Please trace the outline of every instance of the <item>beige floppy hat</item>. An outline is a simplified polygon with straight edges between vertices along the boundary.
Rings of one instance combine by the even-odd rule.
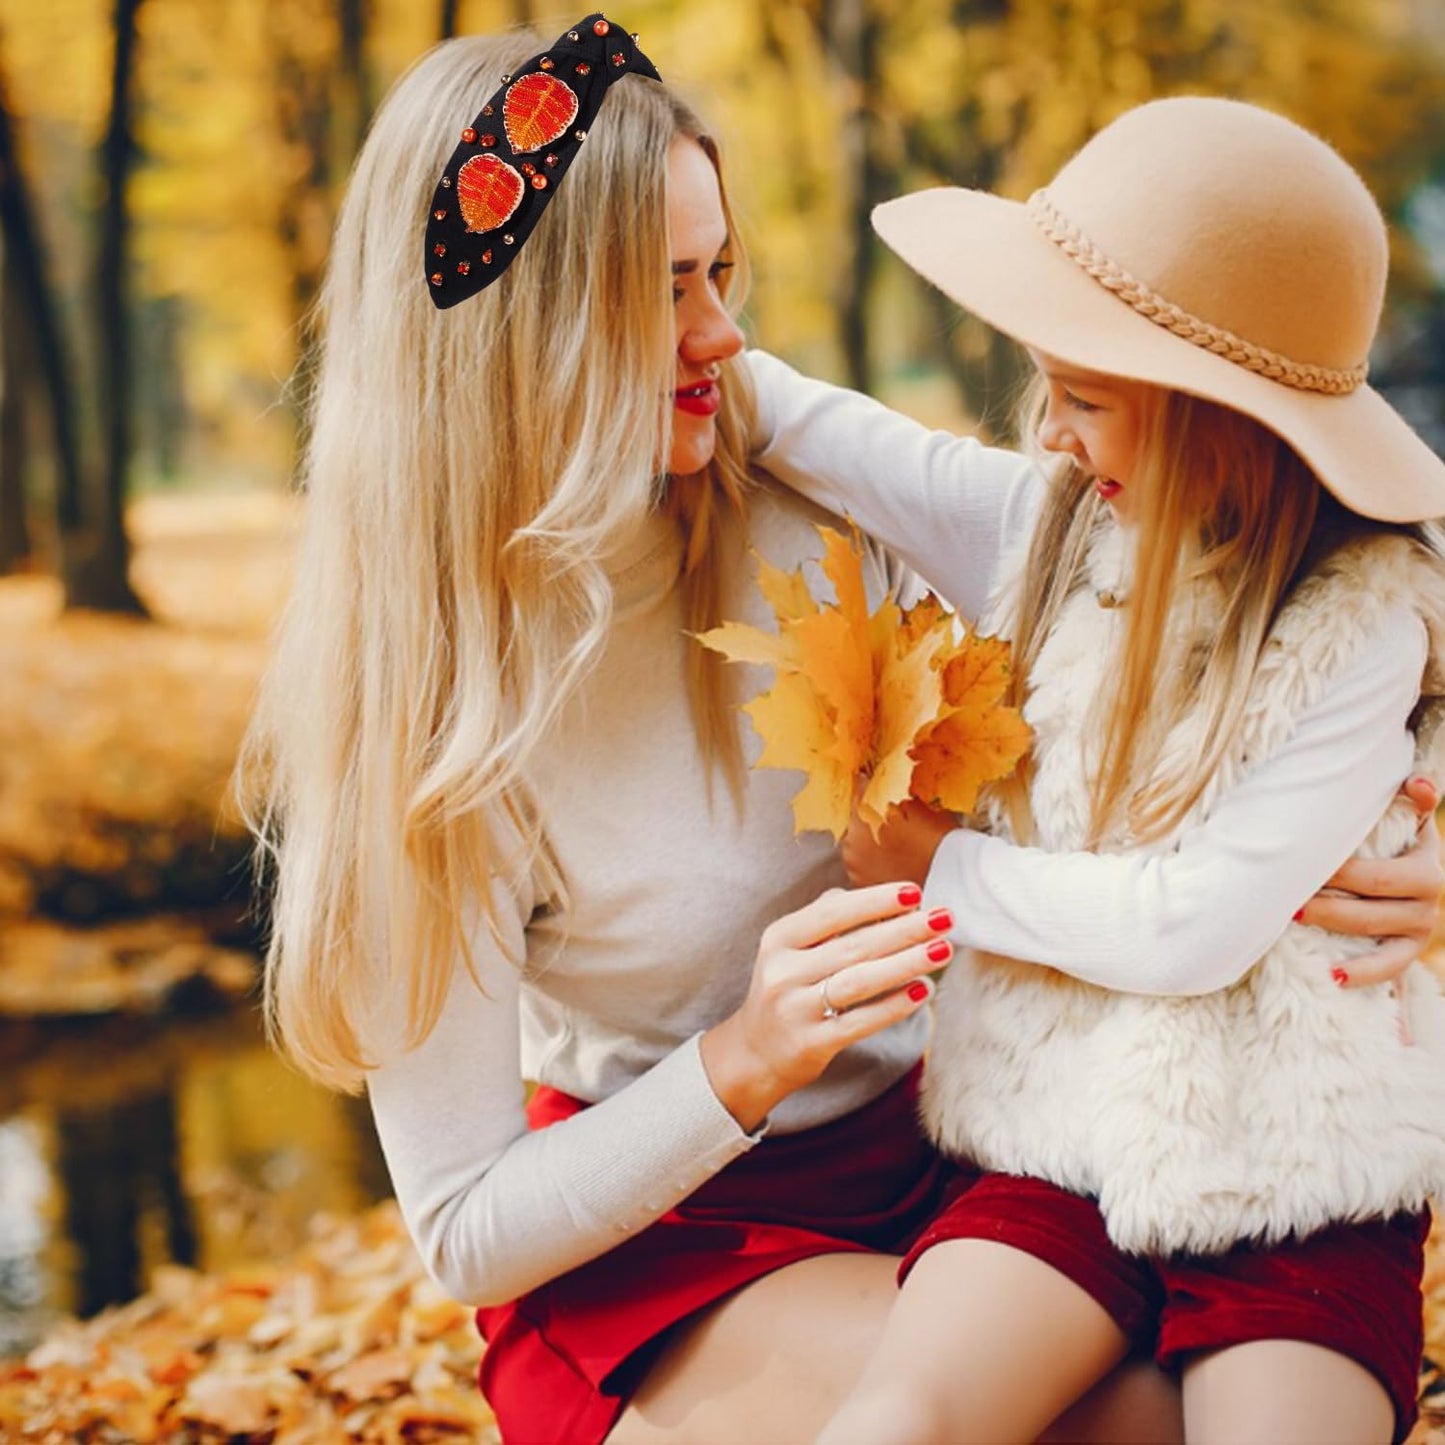
[[[1385,222],[1364,183],[1335,150],[1292,122],[1252,105],[1222,99],[1181,97],[1150,102],[1125,113],[1094,136],[1046,187],[1024,204],[961,188],[928,189],[884,203],[872,213],[877,233],[912,267],[969,310],[1014,339],[1075,366],[1153,383],[1217,401],[1258,419],[1291,443],[1338,498],[1363,515],[1398,522],[1445,516],[1445,465],[1365,379],[1367,354],[1378,324],[1389,260]]]

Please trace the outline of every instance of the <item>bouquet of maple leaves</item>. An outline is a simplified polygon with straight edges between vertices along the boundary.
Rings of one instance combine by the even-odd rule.
[[[1019,711],[1003,703],[1012,670],[1009,643],[969,632],[932,594],[905,612],[890,595],[872,615],[867,607],[858,539],[820,525],[824,548],[821,565],[837,596],[837,605],[815,603],[799,570],[789,574],[759,558],[759,588],[777,616],[777,634],[731,621],[700,635],[698,641],[732,661],[773,665],[775,685],[744,707],[765,745],[756,766],[802,770],[808,779],[793,801],[795,831],[824,830],[841,839],[855,810],[876,838],[891,808],[911,798],[956,813],[972,812],[983,784],[1006,777],[1030,746],[1031,734]]]

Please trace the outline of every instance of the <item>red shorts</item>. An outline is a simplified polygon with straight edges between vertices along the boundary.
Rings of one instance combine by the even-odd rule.
[[[1331,1227],[1299,1240],[1264,1249],[1242,1245],[1221,1256],[1153,1258],[1124,1254],[1109,1240],[1097,1202],[1036,1179],[986,1173],[965,1192],[958,1194],[926,1229],[900,1266],[901,1280],[925,1250],[952,1239],[973,1238],[999,1241],[1044,1261],[1085,1290],[1112,1316],[1138,1353],[1151,1354],[1162,1367],[1178,1367],[1191,1354],[1264,1339],[1287,1339],[1311,1342],[1351,1358],[1377,1375],[1396,1408],[1397,1440],[1403,1440],[1415,1420],[1423,1338],[1421,1282],[1429,1213],[1398,1215],[1389,1220]]]
[[[478,1309],[476,1324],[487,1342],[478,1379],[508,1445],[560,1442],[577,1445],[603,1441],[656,1357],[669,1327],[773,1270],[816,1255],[842,1251],[902,1254],[941,1203],[946,1170],[921,1135],[915,1111],[920,1067],[869,1105],[835,1122],[796,1134],[766,1137],[668,1213],[609,1252],[504,1306]],[[560,1121],[587,1106],[570,1096],[542,1087],[529,1104],[529,1122],[536,1129]]]

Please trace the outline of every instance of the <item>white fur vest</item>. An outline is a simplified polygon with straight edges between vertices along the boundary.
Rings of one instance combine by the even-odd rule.
[[[1397,985],[1342,991],[1331,979],[1330,967],[1371,946],[1294,923],[1237,985],[1203,997],[1165,998],[1109,992],[1050,969],[992,956],[962,955],[941,985],[923,1105],[926,1123],[942,1149],[993,1170],[1039,1177],[1099,1199],[1113,1241],[1131,1253],[1219,1252],[1246,1238],[1268,1243],[1326,1225],[1416,1208],[1445,1187],[1445,1000],[1432,973],[1417,963]],[[1406,539],[1391,534],[1351,543],[1299,586],[1280,614],[1256,671],[1243,722],[1212,782],[1178,831],[1203,819],[1249,767],[1275,751],[1392,604],[1403,602],[1426,618],[1436,659],[1445,592],[1439,571]],[[1084,586],[1069,599],[1035,666],[1026,713],[1035,730],[1035,776],[1031,797],[1040,846],[1055,852],[1082,848],[1088,822],[1088,709],[1110,666],[1123,617]],[[1414,809],[1397,799],[1360,849],[1361,856],[1393,856],[1414,840]],[[1090,557],[1094,586],[1118,584],[1121,542],[1110,524]],[[1191,715],[1166,740],[1166,757],[1200,755],[1200,723]],[[1438,778],[1439,729],[1418,718],[1422,771]],[[1203,601],[1183,625],[1202,641],[1213,617]],[[1406,1009],[1415,1043],[1402,1042],[1400,1008]],[[1173,846],[1168,838],[1142,846],[1160,854]],[[1118,837],[1108,852],[1141,846]],[[996,809],[991,830],[1008,831]],[[1423,691],[1441,691],[1432,675]]]

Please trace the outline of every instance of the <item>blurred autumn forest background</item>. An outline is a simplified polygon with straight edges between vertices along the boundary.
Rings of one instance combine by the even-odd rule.
[[[389,1191],[363,1104],[318,1094],[266,1054],[254,1020],[255,944],[243,834],[226,783],[290,564],[311,310],[325,269],[332,219],[368,119],[393,79],[438,38],[530,22],[551,39],[585,10],[536,0],[0,0],[0,988],[0,1358],[30,1349],[58,1320],[156,1289],[139,1319],[214,1318],[274,1351],[293,1340],[254,1264],[297,1248],[319,1210],[345,1220]],[[874,243],[867,216],[878,199],[947,181],[1026,195],[1096,128],[1130,105],[1167,93],[1200,92],[1249,98],[1282,110],[1329,138],[1366,175],[1393,225],[1394,277],[1372,376],[1438,448],[1445,448],[1445,0],[618,0],[615,15],[716,126],[756,275],[746,320],[753,337],[808,369],[876,392],[934,423],[1001,425],[1019,372],[1014,352],[908,275]],[[305,1408],[377,1410],[420,1398],[415,1357],[395,1355],[398,1328],[438,1343],[433,1382],[467,1394],[466,1326],[420,1290],[392,1220],[322,1236],[308,1265],[318,1315],[338,1238],[377,1267],[324,1347],[367,1362]],[[95,1410],[135,1409],[126,1438],[164,1439],[163,1415],[188,1439],[277,1428],[278,1395],[201,1390],[204,1342],[169,1335],[143,1383],[115,1384]],[[100,1378],[91,1348],[50,1336],[29,1374],[71,1368],[57,1389]],[[252,1272],[205,1295],[166,1270],[175,1264]],[[0,1435],[24,1388],[55,1396],[24,1374],[0,1377]]]

